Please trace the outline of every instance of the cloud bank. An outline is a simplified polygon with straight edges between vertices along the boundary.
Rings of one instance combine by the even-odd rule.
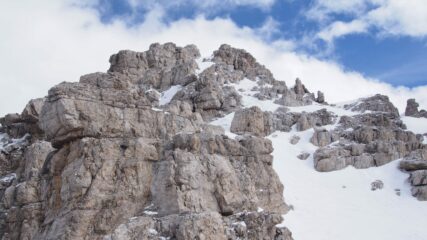
[[[425,0],[410,0],[406,1],[398,0],[315,0],[314,4],[305,15],[310,19],[327,23],[323,30],[318,33],[317,37],[328,42],[332,42],[336,38],[351,34],[365,33],[372,28],[380,37],[389,36],[405,36],[419,38],[425,38],[427,35],[427,5]],[[336,20],[335,16],[342,14],[347,16],[350,20],[346,21]]]
[[[288,85],[292,85],[295,78],[299,77],[311,91],[322,90],[325,94],[328,102],[346,101],[378,93],[389,95],[402,112],[408,98],[417,98],[422,108],[427,108],[427,86],[410,89],[403,87],[395,87],[344,69],[336,62],[320,60],[310,56],[301,54],[292,50],[293,42],[284,40],[269,43],[261,33],[269,29],[253,29],[246,27],[240,27],[227,18],[217,18],[209,20],[202,15],[192,19],[182,19],[165,24],[162,20],[165,13],[163,8],[156,7],[150,10],[142,23],[129,27],[124,19],[116,19],[106,25],[99,20],[99,12],[91,8],[83,8],[76,1],[55,1],[1,1],[0,6],[0,29],[2,33],[0,48],[2,55],[0,62],[0,115],[12,112],[20,112],[30,99],[46,95],[49,88],[63,81],[78,81],[80,75],[98,71],[106,71],[109,65],[108,60],[110,55],[121,49],[130,49],[138,51],[145,51],[153,41],[163,43],[171,41],[179,45],[196,44],[200,49],[202,56],[208,56],[223,43],[248,50],[263,64],[271,70],[277,79],[286,81]],[[275,25],[272,20],[265,24]]]

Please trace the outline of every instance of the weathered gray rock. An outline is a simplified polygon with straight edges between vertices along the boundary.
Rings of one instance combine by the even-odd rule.
[[[405,111],[405,116],[415,117],[420,118],[420,117],[427,118],[427,111],[423,110],[418,110],[419,105],[416,101],[415,99],[408,99],[407,101],[407,105]]]
[[[273,126],[271,113],[260,111],[262,110],[258,107],[255,106],[250,108],[237,111],[235,114],[231,124],[230,131],[234,133],[241,134],[251,134],[255,136],[265,136],[269,135],[272,131]]]
[[[408,99],[407,101],[407,105],[405,111],[405,116],[414,116],[418,114],[419,113],[418,109],[419,105],[416,101],[415,99]]]
[[[47,140],[52,141],[54,146],[60,146],[72,140],[84,137],[140,137],[151,138],[158,137],[167,139],[172,137],[176,133],[180,131],[195,131],[197,127],[197,122],[181,116],[152,110],[147,99],[142,95],[131,96],[134,94],[126,90],[117,90],[101,91],[93,86],[85,86],[85,84],[71,84],[65,83],[57,86],[49,91],[49,96],[43,107],[40,122],[40,127],[46,133]],[[114,98],[115,94],[119,100],[112,102],[106,98]]]
[[[214,240],[216,239],[221,240],[225,240],[227,239],[222,222],[221,216],[217,213],[203,213],[201,214],[189,216],[189,218],[182,220],[178,227],[176,235],[176,239],[195,239],[200,238],[208,240]]]
[[[323,92],[319,91],[318,90],[317,95],[316,102],[323,104],[326,103],[325,98],[325,96]]]
[[[427,201],[427,148],[423,148],[413,152],[402,160],[399,165],[399,168],[409,173],[409,182],[412,186],[411,192],[414,197],[421,201]]]
[[[325,148],[320,148],[315,152],[313,156],[314,162],[314,166],[317,171],[324,172],[338,170],[342,169],[351,164],[351,157],[350,151],[346,150],[342,148],[332,147],[323,147]]]
[[[121,51],[110,58],[111,66],[107,73],[94,73],[82,76],[78,83],[62,83],[52,88],[46,98],[31,101],[21,114],[10,115],[1,119],[2,130],[8,133],[0,158],[0,238],[5,239],[185,239],[293,239],[288,228],[275,226],[283,221],[282,217],[289,209],[283,198],[283,187],[272,167],[272,143],[263,137],[274,131],[274,114],[254,108],[242,110],[236,118],[237,123],[245,122],[244,129],[238,124],[232,129],[244,135],[235,140],[223,135],[224,129],[208,124],[208,120],[241,109],[240,96],[233,86],[225,84],[238,82],[247,77],[256,83],[274,98],[288,89],[285,84],[274,79],[271,73],[247,52],[225,45],[215,52],[212,66],[197,74],[196,59],[200,56],[196,47],[191,45],[183,48],[168,44],[152,44],[147,52]],[[182,85],[170,102],[160,104],[161,93],[175,85]],[[26,136],[20,142],[11,138]],[[263,119],[253,118],[258,113]]]
[[[223,43],[218,50],[214,51],[213,56],[213,61],[217,63],[223,63],[229,66],[232,66],[234,71],[239,71],[244,73],[244,77],[254,80],[258,78],[265,83],[273,84],[273,77],[270,71],[263,66],[264,65],[259,64],[253,56],[242,49],[237,49]]]
[[[300,154],[296,157],[301,160],[305,160],[309,158],[308,157],[312,154],[304,152]]]
[[[297,122],[299,116],[296,115],[292,113],[289,113],[287,108],[281,107],[279,107],[273,114],[273,129],[275,130],[287,132],[291,131],[291,127]]]
[[[307,115],[306,114],[302,114],[298,120],[296,124],[297,124],[296,127],[297,131],[304,131],[312,127],[307,118]]]
[[[333,154],[331,158],[324,156],[321,148],[313,154],[315,159],[317,154],[321,154],[322,158],[326,158],[328,162],[328,166],[336,166],[337,170],[342,168],[343,164],[347,165],[351,165],[357,168],[367,168],[386,164],[394,160],[408,156],[415,151],[423,148],[422,137],[404,129],[406,128],[396,113],[373,112],[375,113],[366,113],[353,116],[342,116],[339,122],[341,124],[331,131],[316,130],[311,139],[311,141],[314,145],[322,147],[327,146],[332,142],[340,140],[340,143],[328,147],[348,150],[351,156],[338,157]],[[330,161],[338,161],[335,165]],[[341,150],[336,151],[341,153]]]
[[[296,135],[293,135],[290,140],[290,143],[294,145],[298,143],[300,139],[300,137]]]
[[[120,78],[128,78],[132,84],[140,82],[158,89],[165,90],[172,85],[183,85],[187,84],[189,80],[188,76],[195,73],[198,64],[194,60],[201,56],[196,46],[192,45],[181,48],[172,43],[160,44],[151,44],[148,51],[144,52],[136,52],[125,50],[111,56],[110,61],[111,65],[108,73],[117,73],[124,76]]]
[[[16,139],[21,138],[27,134],[30,134],[34,139],[38,139],[43,137],[43,133],[38,125],[39,116],[41,113],[41,109],[44,103],[44,98],[34,99],[29,102],[24,109],[21,114],[7,114],[4,118],[0,118],[0,123],[2,126],[2,131],[8,134],[12,138]]]
[[[26,180],[30,180],[34,178],[38,178],[45,162],[49,154],[56,150],[52,147],[50,142],[42,141],[37,141],[26,148],[24,158],[25,162],[25,166],[22,178]]]
[[[337,116],[331,112],[327,111],[326,109],[322,109],[317,111],[308,113],[304,112],[301,113],[297,112],[288,112],[288,109],[284,108],[278,108],[273,114],[272,118],[273,124],[273,130],[283,131],[288,132],[291,130],[292,126],[296,124],[296,129],[299,131],[303,131],[309,129],[313,127],[319,127],[335,123]]]
[[[412,195],[418,199],[418,200],[423,201],[427,201],[427,185],[422,185],[424,186],[417,186],[413,187],[411,191]]]
[[[398,116],[392,113],[376,112],[371,113],[365,113],[352,116],[342,116],[339,121],[341,125],[342,129],[352,128],[355,129],[361,126],[379,127],[383,127],[393,129],[398,129],[405,130],[406,126],[403,123]]]
[[[391,103],[388,97],[388,96],[378,94],[371,97],[361,99],[357,102],[356,103],[344,106],[345,109],[349,109],[353,111],[357,111],[364,112],[369,111],[390,113],[399,116],[399,112],[397,108]]]
[[[295,86],[293,88],[283,91],[282,96],[280,99],[275,100],[275,103],[286,106],[303,106],[312,104],[312,102],[316,100],[314,94],[310,93],[302,83],[300,79],[297,78],[295,82]]]
[[[384,183],[380,180],[375,180],[375,181],[371,183],[371,190],[373,191],[380,190],[384,187]]]
[[[322,147],[326,146],[335,141],[338,140],[338,137],[336,133],[325,130],[327,129],[320,128],[316,128],[314,133],[310,140],[311,143],[316,146]]]
[[[411,185],[416,186],[427,185],[427,170],[416,170],[410,173],[409,182],[410,180]]]
[[[405,159],[400,162],[399,167],[404,170],[408,171],[423,170],[427,170],[427,160],[419,159]]]

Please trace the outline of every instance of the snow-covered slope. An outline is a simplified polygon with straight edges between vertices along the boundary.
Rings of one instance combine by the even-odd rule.
[[[427,203],[418,201],[411,194],[411,189],[407,181],[408,175],[398,169],[398,159],[384,166],[365,169],[356,169],[351,166],[342,170],[324,173],[318,172],[314,169],[313,154],[317,147],[310,143],[310,138],[313,134],[314,129],[298,132],[294,129],[290,132],[275,132],[267,137],[273,142],[274,150],[273,154],[274,158],[273,166],[285,187],[284,196],[287,203],[294,208],[284,216],[284,224],[291,229],[295,240],[343,240],[377,239],[398,240],[406,239],[417,240],[426,239],[427,234],[426,221],[422,221],[427,215]],[[234,86],[243,94],[242,102],[245,107],[257,106],[266,111],[273,111],[280,106],[270,101],[261,101],[254,97],[251,90],[253,82],[245,80]],[[359,113],[345,110],[342,106],[329,106],[315,104],[307,106],[289,108],[291,112],[311,112],[324,108],[340,116],[346,115],[350,116]],[[427,119],[402,118],[408,129],[418,133],[427,133]],[[234,112],[222,118],[215,120],[212,124],[223,126],[230,138],[235,135],[229,131]],[[384,184],[383,189],[371,191],[371,183],[380,179]],[[301,160],[296,157],[303,152],[310,153],[310,157],[306,160]],[[300,140],[296,145],[291,144],[290,140],[294,135],[299,136]],[[324,128],[331,129],[336,126],[329,125]]]
[[[394,161],[384,166],[365,169],[356,169],[350,166],[343,170],[325,173],[314,171],[312,155],[316,148],[308,141],[313,133],[313,129],[302,132],[277,132],[268,137],[273,141],[274,153],[274,160],[273,165],[285,187],[284,193],[287,203],[293,205],[294,209],[284,216],[286,225],[292,230],[294,238],[303,240],[318,239],[330,240],[337,239],[387,239],[391,240],[412,239],[423,239],[427,233],[424,222],[419,220],[426,218],[427,206],[424,202],[417,201],[410,193],[410,186],[405,181],[408,176],[397,168],[398,161]],[[371,183],[376,180],[381,180],[384,184],[384,188],[376,191],[371,191]],[[303,151],[312,154],[307,160],[299,160],[296,156]],[[297,145],[290,144],[289,139],[295,134],[302,138]]]

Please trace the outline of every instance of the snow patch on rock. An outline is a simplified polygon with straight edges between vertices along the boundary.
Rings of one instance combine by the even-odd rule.
[[[216,63],[212,62],[212,57],[207,57],[209,58],[198,58],[196,61],[196,62],[198,65],[198,69],[196,71],[197,74],[199,74],[205,70]]]
[[[161,98],[160,96],[159,104],[160,106],[168,104],[172,99],[178,91],[180,91],[183,87],[180,85],[176,85],[172,86],[167,90],[161,93]]]

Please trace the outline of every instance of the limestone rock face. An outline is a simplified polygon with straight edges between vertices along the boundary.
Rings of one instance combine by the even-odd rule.
[[[249,134],[256,136],[266,136],[275,131],[280,131],[289,132],[295,124],[297,131],[304,131],[311,128],[332,124],[336,121],[336,116],[331,112],[329,112],[325,109],[321,109],[314,112],[307,113],[305,112],[290,112],[285,108],[281,107],[274,112],[264,112],[259,108],[255,106],[247,109],[241,109],[235,113],[230,129],[231,132],[242,135]]]
[[[393,114],[399,117],[399,113],[397,108],[392,104],[387,96],[378,94],[377,95],[359,100],[360,101],[353,104],[347,105],[344,107],[353,111],[359,111],[364,112],[368,111],[379,112],[384,112]]]
[[[419,200],[423,201],[427,201],[427,148],[423,148],[413,152],[402,160],[399,165],[401,169],[409,173],[409,182],[412,186],[412,195]]]
[[[82,76],[79,82],[72,83],[64,82],[53,87],[45,98],[30,101],[21,114],[11,114],[1,118],[0,173],[0,239],[221,239],[292,239],[292,234],[286,227],[282,227],[283,216],[289,209],[283,198],[283,186],[272,167],[272,142],[263,137],[294,121],[295,116],[285,116],[293,121],[281,120],[279,113],[263,112],[259,108],[242,109],[241,96],[234,85],[242,81],[250,81],[259,86],[272,100],[288,90],[285,84],[274,79],[271,73],[246,51],[224,45],[214,52],[210,67],[200,70],[196,60],[201,56],[196,46],[179,47],[172,43],[152,44],[145,53],[125,50],[111,56],[109,70],[105,73],[98,72]],[[210,120],[237,110],[232,130],[244,136],[233,139],[226,136],[223,128],[209,124]],[[299,85],[293,91],[307,91]]]
[[[233,120],[231,124],[231,132],[235,133],[242,134],[248,133],[257,136],[265,136],[269,135],[272,131],[273,124],[272,123],[272,115],[267,112],[263,112],[260,108],[256,107],[252,107],[248,109],[243,109],[236,112],[234,116]]]
[[[338,136],[333,132],[330,132],[324,129],[320,128],[321,129],[315,129],[315,132],[310,140],[311,143],[316,146],[322,147],[326,146],[335,141],[338,140]]]
[[[7,133],[11,138],[22,138],[25,134],[30,134],[35,137],[40,137],[43,133],[39,127],[38,124],[39,115],[41,114],[41,109],[44,103],[45,99],[42,98],[38,99],[34,99],[29,102],[24,109],[21,114],[8,114],[4,117],[0,119],[0,123],[3,127],[3,132]]]
[[[222,63],[233,67],[233,70],[242,72],[245,77],[254,80],[258,78],[265,82],[270,84],[274,82],[273,76],[269,70],[262,65],[258,63],[254,57],[243,49],[236,49],[226,44],[222,44],[218,50],[214,51],[213,56],[213,61],[216,63]]]
[[[425,110],[418,110],[419,105],[416,101],[415,99],[408,99],[407,101],[407,105],[405,111],[405,116],[415,117],[420,118],[420,117],[427,118],[427,111]]]
[[[189,45],[185,47],[178,47],[172,43],[167,43],[163,45],[157,43],[151,45],[148,51],[144,52],[135,52],[127,50],[120,51],[119,53],[115,54],[110,57],[110,68],[107,72],[122,75],[127,78],[133,83],[141,83],[152,86],[157,89],[165,90],[172,85],[184,85],[192,80],[191,79],[190,75],[195,73],[197,66],[195,59],[201,56],[196,46],[192,45]]]
[[[307,89],[302,83],[300,79],[296,79],[295,82],[295,86],[292,88],[288,90],[284,91],[281,98],[275,101],[275,103],[280,104],[286,106],[299,106],[310,105],[313,101],[317,100],[316,99],[313,93],[310,93]],[[322,99],[319,100],[322,101]]]
[[[391,161],[408,156],[415,151],[424,148],[423,141],[423,137],[406,130],[404,125],[394,110],[394,106],[382,102],[385,98],[378,96],[377,100],[380,102],[378,106],[372,105],[373,99],[369,100],[365,105],[371,109],[381,109],[381,111],[359,114],[352,116],[342,116],[339,122],[339,126],[332,130],[316,129],[311,139],[312,144],[321,147],[313,154],[315,168],[319,171],[332,171],[341,169],[349,165],[359,168],[366,168],[383,165]]]

